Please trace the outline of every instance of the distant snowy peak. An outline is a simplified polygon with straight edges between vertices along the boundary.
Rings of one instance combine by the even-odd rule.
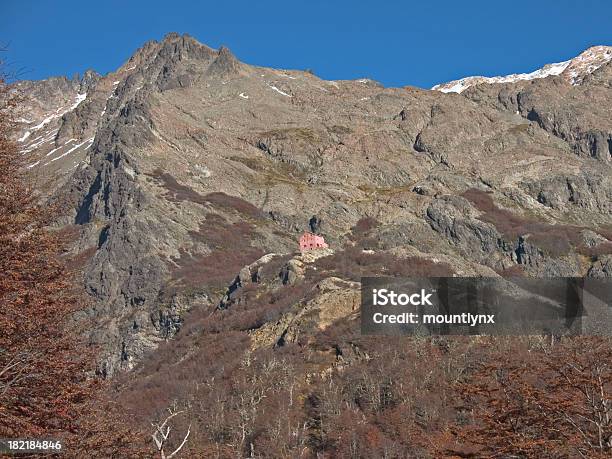
[[[543,78],[553,75],[559,75],[569,66],[571,61],[567,61],[558,63],[548,64],[542,68],[530,73],[514,74],[503,76],[489,77],[477,76],[469,77],[437,85],[431,89],[443,92],[454,92],[459,93],[472,86],[485,83],[491,84],[512,83],[522,80],[529,80]]]
[[[612,60],[612,47],[606,46],[595,46],[586,50],[576,57],[567,61],[556,63],[548,64],[541,68],[530,73],[513,74],[505,76],[488,77],[480,76],[473,76],[437,85],[431,88],[446,93],[450,92],[461,93],[469,87],[485,83],[489,84],[512,83],[524,80],[530,80],[544,78],[554,75],[560,75],[572,84],[576,85],[581,83],[586,76],[598,69],[598,68]]]
[[[608,46],[596,46],[588,49],[575,58],[570,61],[570,63],[563,73],[563,74],[570,83],[575,84],[580,84],[585,77],[612,60],[612,47]]]

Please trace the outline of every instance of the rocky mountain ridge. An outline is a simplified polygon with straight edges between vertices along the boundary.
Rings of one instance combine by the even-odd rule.
[[[107,376],[132,367],[202,313],[248,331],[256,345],[279,345],[322,324],[354,319],[353,301],[360,275],[449,275],[612,276],[612,114],[612,66],[608,61],[573,84],[565,78],[543,78],[474,86],[457,95],[414,88],[385,88],[371,80],[325,81],[306,71],[272,69],[243,64],[226,48],[214,50],[186,35],[170,34],[159,42],[148,42],[115,72],[104,76],[89,73],[77,80],[57,79],[16,84],[27,100],[17,138],[42,196],[65,203],[66,212],[55,223],[70,245],[66,259],[78,273],[91,305],[80,318],[88,323],[89,340],[105,349],[99,372]],[[297,256],[297,237],[314,220],[333,250],[318,259],[305,261]],[[322,297],[336,305],[330,310],[323,305]],[[257,298],[269,298],[270,303],[259,304]]]
[[[461,93],[470,87],[482,84],[490,84],[513,83],[521,81],[538,79],[553,76],[559,76],[571,84],[576,85],[580,84],[585,78],[603,65],[607,64],[612,58],[612,47],[606,46],[594,46],[589,48],[576,57],[569,60],[557,63],[547,64],[543,67],[532,72],[491,77],[479,76],[471,76],[436,85],[431,89],[443,92],[450,92]]]

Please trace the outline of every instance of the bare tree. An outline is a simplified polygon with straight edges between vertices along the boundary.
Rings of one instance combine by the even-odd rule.
[[[169,415],[160,423],[151,423],[155,430],[151,435],[151,436],[155,444],[157,451],[159,451],[161,459],[171,459],[185,446],[190,434],[191,424],[190,424],[182,441],[176,449],[171,454],[166,454],[164,448],[166,447],[169,440],[172,429],[170,422],[173,418],[184,412],[182,411],[177,411],[175,407],[168,408]]]

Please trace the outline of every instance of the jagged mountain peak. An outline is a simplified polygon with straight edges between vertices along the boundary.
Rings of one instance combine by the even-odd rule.
[[[241,64],[227,47],[222,46],[218,49],[214,49],[204,44],[187,34],[182,35],[174,32],[168,34],[160,41],[150,41],[135,52],[120,69],[124,71],[133,71],[138,73],[146,80],[154,84],[162,90],[190,86],[201,77],[210,76],[223,77],[239,71]]]
[[[160,41],[156,40],[150,40],[134,52],[134,53],[119,70],[132,70],[143,65],[148,65],[154,61],[166,63],[192,59],[213,60],[216,56],[218,51],[203,44],[191,36],[187,34],[182,35],[175,32],[170,32],[163,37]]]
[[[160,43],[160,55],[178,56],[180,58],[200,58],[209,59],[214,56],[215,50],[201,43],[194,38],[187,34],[181,35],[177,33],[168,33]]]
[[[574,58],[562,62],[547,64],[541,68],[529,73],[512,74],[504,76],[496,76],[492,77],[480,76],[472,76],[436,85],[431,89],[447,93],[448,92],[460,93],[472,86],[486,83],[487,84],[514,83],[519,81],[545,78],[551,76],[560,76],[566,81],[574,85],[580,84],[585,78],[603,65],[612,60],[612,46],[594,46],[587,49]]]
[[[228,48],[223,46],[218,49],[217,56],[213,62],[208,70],[208,74],[214,74],[220,76],[229,74],[234,73],[238,70],[240,64],[238,60]]]

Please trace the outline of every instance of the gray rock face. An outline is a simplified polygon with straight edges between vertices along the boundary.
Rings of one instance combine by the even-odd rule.
[[[601,278],[612,277],[612,256],[606,255],[593,264],[593,266],[589,269],[588,276],[593,277]]]
[[[588,77],[578,86],[573,86],[561,78],[549,78],[525,83],[501,85],[480,85],[465,92],[465,96],[479,103],[518,113],[527,119],[536,123],[543,129],[567,142],[576,154],[608,163],[612,160],[612,125],[611,110],[606,102],[610,97],[610,82],[612,78],[612,63],[607,63]]]
[[[295,259],[291,259],[283,266],[279,274],[281,280],[283,285],[292,285],[296,283],[299,279],[303,278],[304,274],[304,269],[303,265],[300,261]]]
[[[459,275],[493,275],[515,269],[527,275],[610,276],[610,259],[603,248],[611,236],[612,166],[610,159],[611,103],[610,66],[604,66],[576,87],[558,78],[491,86],[477,85],[459,95],[408,88],[385,88],[370,81],[324,81],[307,72],[269,69],[242,64],[227,49],[213,50],[189,37],[170,33],[162,42],[147,42],[121,68],[109,75],[19,83],[19,88],[29,95],[32,120],[22,126],[32,139],[23,142],[25,150],[48,137],[50,141],[25,152],[34,164],[30,173],[50,177],[41,188],[42,195],[67,202],[69,209],[56,223],[76,228],[70,255],[84,260],[82,285],[92,302],[87,312],[90,340],[105,349],[99,372],[106,375],[130,368],[163,340],[170,339],[184,326],[187,312],[229,307],[237,293],[257,287],[262,279],[274,278],[274,285],[297,285],[317,267],[294,258],[299,235],[306,229],[322,234],[338,254],[347,248],[369,252],[443,260]],[[352,229],[366,216],[378,223],[358,242]],[[68,111],[45,126],[44,136],[34,128],[61,106]],[[276,267],[276,258],[260,261],[269,252],[289,257]],[[328,314],[322,302],[316,309]]]
[[[101,371],[105,374],[112,374],[119,365],[126,367],[150,347],[148,343],[139,342],[134,336],[154,327],[155,323],[146,319],[144,312],[154,313],[159,307],[157,301],[162,280],[167,270],[163,261],[153,254],[154,246],[151,238],[145,235],[157,231],[155,225],[143,218],[149,205],[146,196],[134,181],[131,161],[120,145],[114,144],[112,138],[105,140],[105,134],[112,136],[119,132],[124,134],[125,144],[133,145],[132,141],[137,135],[131,136],[121,129],[127,125],[119,119],[116,129],[100,132],[91,155],[91,165],[82,171],[76,180],[82,190],[76,207],[75,224],[88,227],[88,231],[95,232],[100,227],[96,252],[84,273],[84,284],[86,292],[103,308],[101,314],[110,316],[101,339],[111,347],[121,348],[120,363],[111,357],[104,362]],[[160,311],[159,334],[168,335],[168,325],[162,325],[170,319]],[[79,190],[71,190],[71,195],[79,195]],[[125,111],[127,117],[134,112]]]
[[[322,227],[322,220],[317,216],[315,215],[310,218],[309,223],[309,229],[312,233],[319,234],[321,233]]]
[[[608,174],[603,174],[594,168],[579,175],[562,175],[524,183],[522,188],[544,206],[558,210],[568,210],[573,207],[589,210],[593,210],[604,215],[612,212],[612,177]]]
[[[471,215],[473,211],[466,199],[454,196],[445,196],[435,200],[427,207],[426,217],[434,230],[442,234],[456,245],[463,255],[477,258],[481,263],[487,263],[503,244],[502,237],[492,225],[480,221]]]
[[[82,77],[77,74],[70,79],[66,77],[53,77],[46,80],[36,81],[22,81],[15,84],[14,88],[23,94],[27,94],[27,99],[25,104],[28,114],[35,114],[40,111],[44,111],[55,110],[73,97],[76,93],[84,94],[96,87],[101,77],[95,71],[87,70]]]

